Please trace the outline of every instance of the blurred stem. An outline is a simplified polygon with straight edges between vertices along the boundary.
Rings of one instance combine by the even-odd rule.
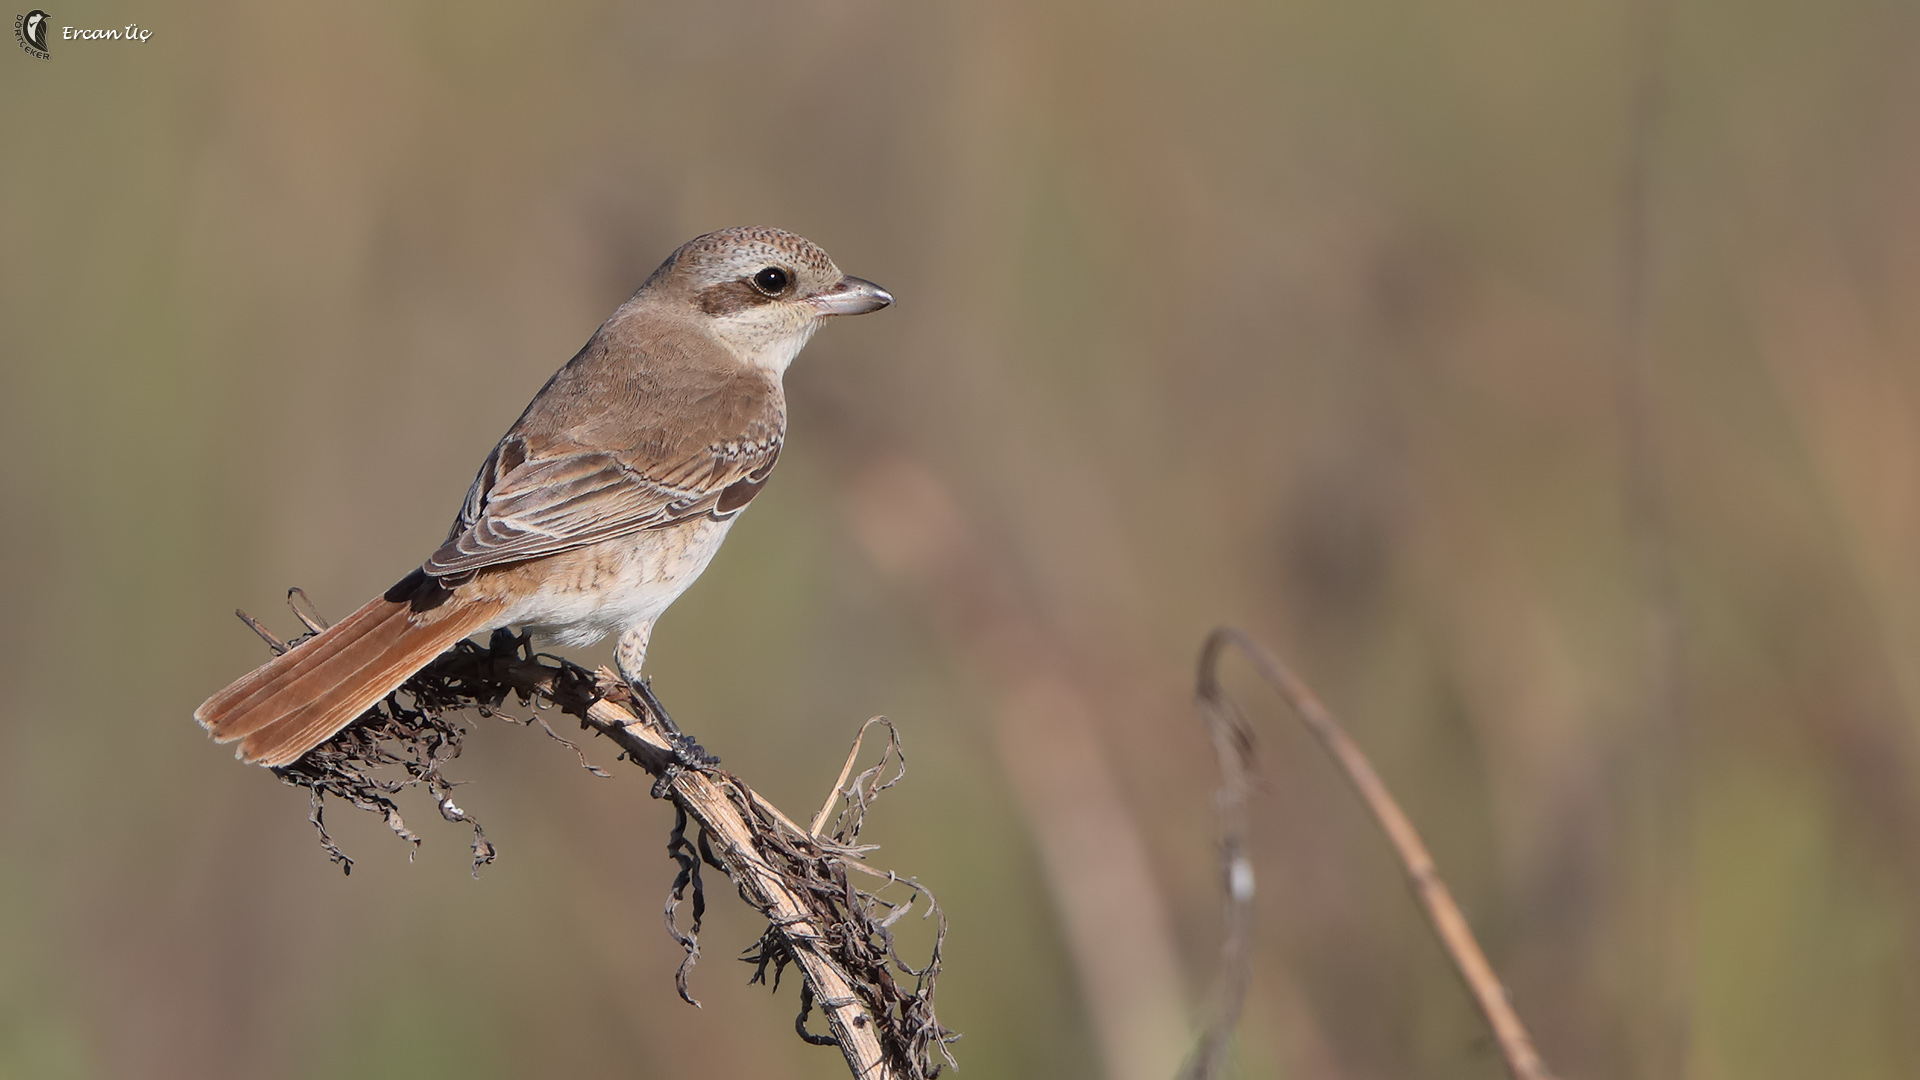
[[[1645,763],[1650,819],[1643,822],[1656,863],[1648,869],[1643,900],[1649,906],[1656,954],[1648,962],[1659,978],[1649,1074],[1678,1074],[1684,1070],[1690,1027],[1691,935],[1687,909],[1691,868],[1689,775],[1690,761],[1680,671],[1682,623],[1653,403],[1650,320],[1654,262],[1650,212],[1654,145],[1666,92],[1663,52],[1668,15],[1666,0],[1641,0],[1631,11],[1632,51],[1638,66],[1629,101],[1619,253],[1618,365],[1623,434],[1625,523],[1642,610],[1641,688],[1644,723],[1637,728],[1635,759]]]
[[[1171,1073],[1187,1040],[1180,964],[1163,891],[1155,878],[1149,849],[1107,760],[1097,695],[1087,683],[1068,674],[1074,669],[1018,575],[979,538],[940,479],[906,455],[895,453],[868,466],[851,489],[853,531],[884,571],[908,585],[936,617],[977,684],[995,689],[989,703],[990,734],[1032,833],[1057,909],[1105,1075],[1110,1080],[1151,1080]]]
[[[1434,931],[1482,1013],[1515,1080],[1551,1080],[1551,1075],[1413,824],[1364,753],[1306,683],[1237,628],[1221,627],[1209,634],[1201,654],[1195,694],[1222,768],[1222,784],[1217,797],[1222,826],[1222,862],[1228,897],[1228,931],[1215,1018],[1181,1080],[1212,1080],[1224,1065],[1225,1052],[1245,998],[1251,971],[1251,934],[1254,891],[1253,872],[1245,854],[1246,810],[1253,736],[1244,718],[1219,686],[1218,665],[1228,645],[1240,651],[1324,747],[1389,840]]]

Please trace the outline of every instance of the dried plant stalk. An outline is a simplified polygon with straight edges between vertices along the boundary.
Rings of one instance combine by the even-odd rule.
[[[713,854],[748,902],[767,917],[781,953],[760,956],[760,963],[793,961],[805,977],[801,1031],[807,1004],[820,1006],[854,1076],[881,1078],[933,1076],[940,1071],[929,1055],[958,1037],[936,1024],[931,1009],[933,978],[937,974],[945,921],[931,905],[926,914],[940,920],[933,960],[924,968],[912,969],[895,959],[887,927],[913,903],[895,906],[875,925],[849,926],[848,909],[864,906],[846,877],[847,869],[875,873],[860,863],[842,861],[857,850],[811,834],[725,771],[678,769],[670,743],[623,705],[603,697],[586,708],[584,722],[612,740],[647,771],[669,781],[668,798],[702,827]],[[894,985],[888,966],[920,979],[922,993],[908,993]],[[798,877],[796,861],[815,869],[809,878]],[[905,881],[917,897],[927,892],[914,881]],[[823,902],[839,906],[829,914],[823,912]],[[859,956],[872,947],[878,955]]]
[[[1250,974],[1253,877],[1245,852],[1246,814],[1252,737],[1243,715],[1225,694],[1218,680],[1219,659],[1229,645],[1240,650],[1322,744],[1388,838],[1438,938],[1483,1015],[1515,1080],[1553,1080],[1415,827],[1364,754],[1306,683],[1237,628],[1221,627],[1210,633],[1201,653],[1195,694],[1220,760],[1223,778],[1218,797],[1222,829],[1222,859],[1229,904],[1224,964],[1214,1018],[1183,1075],[1188,1080],[1207,1080],[1218,1075],[1244,1000]]]
[[[953,1060],[947,1046],[959,1036],[939,1025],[932,1004],[947,924],[936,900],[919,882],[865,866],[858,834],[874,798],[904,775],[904,757],[893,724],[877,717],[860,730],[883,724],[890,738],[878,764],[847,781],[860,739],[813,829],[802,828],[734,775],[718,767],[689,768],[617,678],[532,653],[525,639],[499,630],[487,646],[463,640],[353,724],[287,768],[274,770],[282,780],[309,790],[314,823],[330,856],[350,870],[351,862],[329,839],[322,824],[321,804],[328,793],[383,816],[397,835],[417,844],[420,838],[405,827],[392,796],[410,785],[427,787],[445,818],[474,827],[475,871],[495,856],[473,819],[456,805],[440,768],[459,754],[464,731],[455,718],[466,707],[491,716],[511,694],[524,703],[556,705],[620,747],[624,756],[655,777],[654,793],[677,809],[668,849],[680,868],[665,910],[669,930],[688,952],[675,980],[681,996],[692,1003],[686,980],[699,953],[698,930],[706,903],[699,872],[703,863],[726,872],[744,899],[769,920],[769,928],[744,959],[756,966],[754,982],[794,964],[804,976],[797,1029],[808,1042],[838,1046],[853,1076],[867,1080],[916,1080],[935,1076]],[[921,917],[935,920],[934,943],[928,963],[915,969],[895,952],[892,926],[924,899]],[[808,1034],[805,1019],[816,1005],[826,1014],[830,1035]],[[290,649],[256,621],[241,615],[276,652]],[[684,932],[675,922],[676,910],[691,895],[693,919]],[[819,830],[836,801],[844,806],[828,833]],[[880,881],[869,890],[852,885],[850,871]],[[547,734],[579,752],[535,714]],[[311,631],[320,620],[295,608]],[[581,756],[583,768],[607,776]]]

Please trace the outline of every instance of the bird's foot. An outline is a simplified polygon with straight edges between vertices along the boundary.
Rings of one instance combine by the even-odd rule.
[[[720,763],[720,757],[708,753],[694,738],[682,731],[661,704],[651,688],[650,679],[643,677],[627,679],[628,687],[673,748],[674,760],[668,764],[654,784],[651,792],[654,798],[664,798],[681,773],[688,770],[700,771]]]
[[[688,771],[700,772],[718,764],[720,760],[717,756],[708,754],[691,736],[677,732],[667,736],[674,752],[674,760],[667,764],[651,788],[651,795],[657,799],[665,798],[680,775]]]

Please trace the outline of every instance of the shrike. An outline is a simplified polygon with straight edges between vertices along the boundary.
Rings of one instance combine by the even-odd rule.
[[[540,644],[585,645],[615,634],[619,673],[636,687],[654,623],[710,562],[736,518],[769,479],[786,431],[782,374],[826,317],[872,312],[892,303],[892,295],[871,282],[842,274],[823,250],[801,237],[774,228],[736,228],[700,236],[676,250],[545,385],[483,463],[445,542],[405,578],[337,624],[241,678],[203,703],[194,716],[218,742],[239,741],[239,758],[270,767],[286,766],[345,727],[462,637],[507,626],[523,626]]]

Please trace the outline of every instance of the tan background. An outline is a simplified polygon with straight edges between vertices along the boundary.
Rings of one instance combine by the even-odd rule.
[[[264,654],[228,611],[239,604],[288,628],[279,596],[296,583],[337,614],[391,583],[437,542],[480,458],[530,394],[677,242],[739,222],[789,226],[899,294],[897,310],[827,328],[789,376],[793,437],[778,478],[657,636],[651,667],[664,698],[726,761],[795,813],[817,803],[857,722],[880,711],[901,722],[915,769],[872,826],[884,862],[936,885],[954,920],[941,1003],[968,1077],[1167,1077],[1188,1041],[1219,934],[1206,753],[1188,704],[1191,660],[1207,627],[1232,619],[1284,650],[1347,718],[1421,824],[1550,1060],[1567,1077],[1899,1077],[1920,1074],[1920,301],[1920,11],[1898,3],[1386,4],[367,4],[66,4],[53,24],[151,28],[146,44],[55,42],[48,64],[0,48],[0,1077],[843,1076],[836,1055],[791,1038],[792,986],[771,1000],[728,957],[756,932],[730,895],[718,895],[693,1011],[672,998],[673,946],[659,925],[667,815],[635,775],[593,781],[538,732],[482,723],[456,773],[503,857],[474,883],[463,833],[414,806],[419,856],[341,807],[331,822],[360,867],[344,880],[314,845],[300,794],[231,761],[189,722],[191,707]],[[1235,668],[1262,727],[1260,955],[1239,1058],[1245,1077],[1495,1077],[1499,1064],[1372,831],[1312,747]],[[1623,269],[1636,85],[1661,71],[1664,106],[1643,136],[1650,245],[1639,273]],[[1645,295],[1644,350],[1634,348],[1633,290]]]

